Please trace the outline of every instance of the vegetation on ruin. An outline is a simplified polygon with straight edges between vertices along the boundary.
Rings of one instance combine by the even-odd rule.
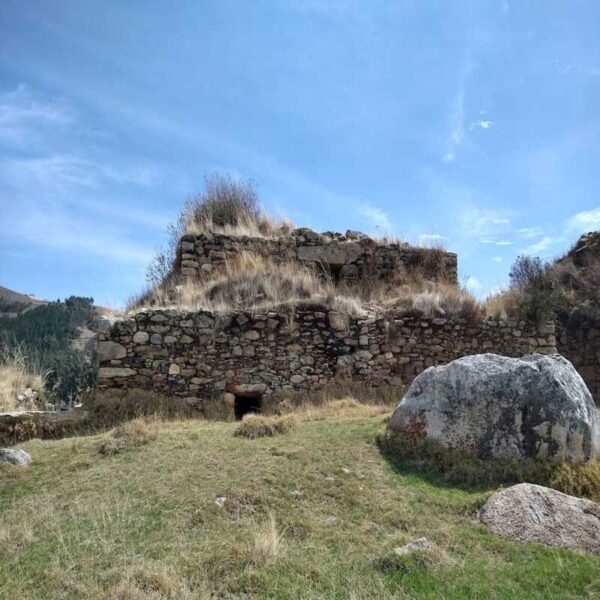
[[[600,299],[597,292],[600,285],[600,233],[591,233],[577,241],[575,245],[563,256],[554,261],[545,261],[537,257],[519,256],[511,268],[509,285],[507,289],[487,300],[486,309],[489,314],[497,318],[517,318],[526,319],[536,322],[543,322],[557,317],[567,326],[576,327],[583,321],[600,323]]]
[[[199,598],[484,598],[591,598],[600,594],[600,557],[532,544],[519,544],[497,537],[475,520],[475,513],[494,487],[455,486],[435,471],[419,472],[405,463],[386,460],[374,440],[383,430],[389,406],[365,406],[349,401],[298,413],[298,427],[279,436],[250,439],[234,436],[235,423],[200,421],[152,422],[158,435],[146,443],[134,444],[119,452],[99,456],[97,446],[107,434],[50,441],[33,440],[22,445],[34,458],[26,469],[3,466],[0,484],[0,596],[15,599],[97,598],[149,600]],[[434,552],[398,557],[393,550],[424,535],[438,545]]]

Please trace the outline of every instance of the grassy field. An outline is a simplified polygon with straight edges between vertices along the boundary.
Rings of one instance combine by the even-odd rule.
[[[495,537],[474,519],[474,512],[492,490],[466,490],[445,485],[441,480],[392,467],[381,455],[374,440],[384,426],[383,408],[363,408],[333,411],[325,418],[320,413],[301,413],[295,430],[274,437],[255,439],[234,436],[235,423],[189,421],[154,423],[157,435],[148,435],[141,446],[106,452],[106,435],[47,441],[34,440],[22,445],[34,458],[28,469],[4,468],[0,473],[0,597],[8,600],[78,598],[134,599],[241,598],[486,598],[600,598],[600,558],[534,545],[520,545]],[[393,549],[423,535],[439,544],[436,553],[397,558]]]

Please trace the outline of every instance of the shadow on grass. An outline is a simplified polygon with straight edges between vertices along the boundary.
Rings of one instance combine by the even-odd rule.
[[[596,501],[600,500],[600,461],[594,461],[576,466],[565,462],[553,462],[514,458],[492,459],[482,459],[470,451],[445,448],[438,442],[426,438],[416,439],[397,433],[392,435],[388,433],[378,435],[377,444],[383,457],[398,474],[417,476],[429,484],[447,488],[454,487],[469,491],[487,491],[502,485],[511,485],[525,482],[550,487],[571,495],[589,498]]]

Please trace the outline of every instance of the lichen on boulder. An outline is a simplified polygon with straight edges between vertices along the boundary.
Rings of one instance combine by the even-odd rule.
[[[391,434],[399,433],[415,439],[426,438],[433,439],[447,447],[470,450],[481,458],[530,458],[555,461],[564,460],[575,464],[588,461],[600,455],[600,434],[596,409],[590,393],[580,375],[564,357],[557,355],[546,356],[535,354],[518,359],[491,354],[465,356],[443,366],[431,367],[416,377],[388,423]]]

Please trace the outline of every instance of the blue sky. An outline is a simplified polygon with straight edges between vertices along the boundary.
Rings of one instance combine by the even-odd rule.
[[[0,285],[52,299],[73,294],[93,296],[99,304],[118,306],[144,286],[144,269],[187,196],[201,189],[205,173],[220,171],[255,180],[266,209],[318,230],[359,229],[370,233],[397,235],[414,242],[440,242],[459,254],[460,278],[479,296],[503,286],[513,259],[522,252],[550,258],[564,252],[582,232],[600,228],[600,3],[596,1],[461,1],[221,0],[167,1],[3,0],[0,6]]]

